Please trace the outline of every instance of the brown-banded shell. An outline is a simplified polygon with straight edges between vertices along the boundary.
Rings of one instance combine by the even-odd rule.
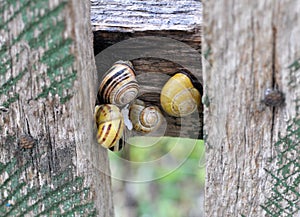
[[[27,135],[21,135],[19,139],[19,144],[22,149],[29,149],[34,148],[32,147],[36,144],[36,140],[30,135],[26,134]]]
[[[106,104],[104,105],[96,106],[95,109],[95,119],[97,127],[97,142],[104,147],[114,151],[120,150],[121,149],[120,145],[117,145],[123,134],[124,127],[124,123],[122,115],[119,108],[117,106],[110,104]]]
[[[98,99],[101,104],[113,104],[121,107],[129,103],[134,100],[137,96],[139,91],[139,86],[136,79],[136,75],[131,62],[127,61],[117,61],[104,75],[101,82],[98,93]]]
[[[140,132],[148,133],[155,130],[161,125],[163,120],[163,116],[160,110],[157,106],[146,106],[144,102],[138,99],[134,101],[130,107],[129,112],[129,119],[131,120],[134,129]]]
[[[163,87],[161,92],[160,99],[161,106],[168,115],[176,117],[182,117],[187,116],[193,113],[198,108],[200,104],[201,96],[198,90],[194,86],[188,74],[180,72],[170,78]]]

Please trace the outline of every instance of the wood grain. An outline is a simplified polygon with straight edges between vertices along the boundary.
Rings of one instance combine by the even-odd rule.
[[[125,1],[113,0],[108,2],[104,1],[91,0],[91,19],[93,31],[104,31],[125,32],[146,31],[181,30],[185,31],[188,29],[193,29],[197,26],[200,26],[202,21],[202,5],[200,1],[194,0],[187,0],[183,1],[179,0],[163,1],[154,1],[132,0],[134,1],[126,0]]]
[[[89,18],[90,5],[88,1],[53,1],[43,0],[40,4],[30,1],[13,1],[1,2],[0,43],[1,72],[0,76],[0,103],[1,107],[0,116],[0,161],[5,163],[16,157],[20,165],[27,162],[31,163],[32,170],[26,170],[27,184],[33,186],[51,185],[52,177],[71,167],[75,168],[68,178],[72,179],[77,176],[85,177],[82,188],[87,187],[91,188],[88,200],[94,200],[100,216],[113,217],[113,207],[111,189],[110,174],[106,150],[100,147],[96,141],[93,114],[96,97],[96,71],[92,46],[92,32]],[[36,141],[29,150],[19,146],[22,142],[22,134]],[[44,206],[40,206],[39,211],[43,212]]]
[[[285,135],[287,122],[300,114],[295,101],[300,98],[299,91],[300,85],[292,87],[290,83],[293,79],[288,66],[300,57],[300,43],[298,39],[300,37],[299,18],[300,6],[297,1],[273,2],[275,1],[264,0],[259,2],[245,1],[221,1],[217,3],[209,1],[204,1],[204,12],[203,31],[204,39],[202,51],[209,54],[203,64],[204,68],[203,79],[206,86],[204,93],[210,100],[210,106],[204,108],[205,121],[205,132],[207,132],[207,146],[206,157],[207,161],[206,194],[205,204],[206,208],[206,216],[267,216],[260,206],[270,194],[271,184],[271,178],[264,169],[276,167],[274,161],[270,166],[269,159],[277,153],[274,149],[274,144],[278,139],[279,135]],[[284,106],[274,108],[265,106],[262,102],[266,88],[276,88],[285,93],[286,101]],[[299,70],[292,73],[299,78]]]

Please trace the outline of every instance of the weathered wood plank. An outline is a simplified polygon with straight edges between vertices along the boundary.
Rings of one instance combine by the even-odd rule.
[[[267,216],[261,207],[271,194],[271,178],[264,169],[276,168],[276,162],[269,163],[270,158],[276,156],[280,150],[275,150],[275,143],[280,135],[285,135],[287,121],[295,118],[299,111],[296,102],[300,98],[299,91],[299,70],[294,72],[297,78],[293,77],[288,66],[300,57],[300,35],[299,16],[300,6],[297,1],[276,2],[267,0],[258,2],[246,1],[220,1],[216,4],[211,1],[204,1],[203,53],[207,53],[207,61],[203,61],[204,69],[203,77],[205,85],[204,91],[210,101],[210,105],[204,108],[207,151],[206,155],[207,161],[206,196],[205,203],[207,216]],[[266,88],[277,88],[285,93],[286,99],[285,105],[274,108],[267,107],[262,102]],[[286,216],[283,212],[287,204],[286,201],[274,200],[279,208],[281,202],[283,210],[278,210],[278,216]],[[286,198],[287,191],[282,196]]]
[[[145,31],[151,31],[175,30],[184,31],[193,30],[196,26],[200,27],[202,20],[202,6],[200,1],[196,0],[184,0],[160,1],[154,0],[150,1],[136,0],[132,1],[128,0],[123,1],[115,0],[106,2],[108,1],[91,0],[91,19],[93,31],[99,31],[97,30],[106,31],[126,32]]]
[[[92,190],[87,196],[88,201],[94,200],[100,216],[113,216],[113,209],[107,152],[96,143],[93,115],[97,89],[96,78],[97,77],[92,46],[92,34],[90,22],[89,2],[72,0],[68,1],[61,0],[53,1],[44,0],[38,2],[34,1],[11,1],[1,2],[0,25],[0,103],[1,107],[0,116],[0,163],[5,163],[13,159],[17,159],[20,166],[24,163],[29,162],[31,168],[27,170],[24,178],[26,186],[34,186],[40,190],[42,186],[53,187],[52,182],[55,176],[68,169],[73,168],[66,179],[74,180],[76,176],[85,177],[81,190],[88,186]],[[25,149],[20,148],[22,135],[27,135],[35,141],[33,148]],[[53,210],[59,209],[59,206],[47,208],[46,204],[38,205],[38,212],[51,215]],[[9,207],[16,208],[16,201],[12,200]],[[36,210],[28,210],[28,215],[33,216]],[[59,202],[63,194],[63,190],[57,198]],[[35,202],[30,200],[29,205]],[[27,193],[23,188],[23,194]],[[82,198],[82,202],[87,199]]]

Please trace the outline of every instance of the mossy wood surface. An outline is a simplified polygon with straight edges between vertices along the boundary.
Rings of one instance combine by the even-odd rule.
[[[183,1],[178,0],[166,1],[144,1],[140,0],[130,1],[110,1],[108,2],[91,0],[91,19],[94,36],[94,49],[96,55],[113,45],[118,47],[112,56],[116,61],[118,56],[126,56],[127,60],[131,60],[138,76],[138,81],[141,86],[141,90],[139,98],[143,100],[148,104],[154,104],[160,106],[159,98],[161,89],[167,80],[163,75],[172,76],[177,71],[185,66],[190,66],[191,73],[197,78],[198,82],[197,86],[202,90],[202,70],[200,54],[201,46],[202,5],[200,1],[193,0]],[[203,138],[203,118],[202,105],[199,110],[190,116],[183,118],[175,118],[163,113],[167,121],[167,126],[163,126],[166,130],[163,135],[168,136],[195,138]],[[162,50],[163,46],[159,47],[155,38],[162,38],[162,37],[176,40],[185,44],[187,48],[178,49],[178,44],[171,43]],[[120,45],[118,43],[130,39],[140,38],[142,37],[154,37],[153,41],[145,41]],[[161,58],[162,54],[178,57],[177,62]],[[113,60],[103,61],[107,64],[100,73],[104,73],[109,67],[108,62],[113,63]],[[198,51],[198,55],[193,55],[190,50]],[[161,130],[153,134],[161,136]],[[146,58],[148,50],[151,55]],[[133,132],[133,136],[140,134]]]
[[[20,1],[0,1],[0,149],[0,162],[1,210],[5,209],[5,215],[19,216],[49,215],[69,216],[75,214],[82,216],[94,215],[93,207],[97,208],[100,216],[113,217],[111,194],[111,188],[106,150],[102,148],[96,143],[93,122],[93,113],[96,95],[97,77],[93,54],[91,29],[89,16],[90,6],[88,1],[63,0],[51,1],[47,0],[37,1],[24,0]],[[77,204],[72,203],[63,192],[68,192],[76,198]],[[80,206],[90,211],[78,212]],[[73,185],[73,191],[67,191],[68,185]],[[66,177],[64,181],[58,182],[54,180]],[[64,205],[60,206],[61,201],[69,201]],[[52,204],[53,196],[56,203]],[[22,182],[20,186],[16,180]]]
[[[204,109],[206,140],[206,159],[207,167],[205,207],[207,216],[299,216],[300,147],[299,143],[300,85],[300,69],[299,65],[300,51],[300,5],[298,1],[273,1],[269,0],[259,1],[225,1],[204,1],[203,33],[204,37],[202,50],[206,55],[206,59],[203,63],[204,67],[203,79],[205,84],[204,93],[210,102]],[[265,88],[277,88],[285,94],[285,104],[278,107],[268,107],[263,103]]]

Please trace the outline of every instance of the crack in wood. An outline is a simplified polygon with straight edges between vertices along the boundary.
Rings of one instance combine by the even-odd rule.
[[[277,72],[276,65],[276,35],[277,33],[276,28],[273,24],[272,29],[272,88],[276,88],[276,70]]]
[[[275,26],[273,24],[272,26],[272,88],[275,89],[277,88],[276,75],[276,70],[277,72],[276,65],[276,37],[277,31]],[[271,122],[270,137],[270,141],[272,147],[273,142],[275,122],[275,107],[272,107],[272,118]]]
[[[237,181],[236,190],[236,197],[235,204],[239,203],[238,202],[239,196],[240,182],[240,169],[238,169]],[[237,210],[237,206],[235,206],[236,211]]]

